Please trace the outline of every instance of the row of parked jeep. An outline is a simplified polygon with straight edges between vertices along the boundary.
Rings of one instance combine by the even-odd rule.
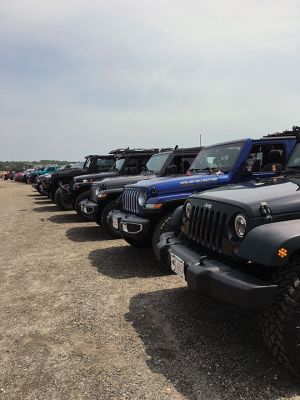
[[[116,149],[105,155],[88,155],[82,168],[75,168],[50,174],[37,175],[33,187],[42,195],[49,196],[61,210],[75,210],[84,220],[94,221],[111,237],[124,239],[131,245],[137,247],[151,246],[162,267],[171,273],[175,273],[185,280],[189,288],[200,293],[240,307],[259,311],[262,331],[266,344],[277,359],[295,374],[300,374],[300,164],[300,127],[295,127],[290,131],[268,135],[258,139],[242,139],[205,147],[152,149]]]

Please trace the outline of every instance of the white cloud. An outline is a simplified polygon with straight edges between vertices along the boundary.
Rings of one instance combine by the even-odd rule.
[[[129,0],[91,1],[75,0],[53,0],[45,2],[38,0],[2,0],[0,4],[0,107],[1,139],[7,139],[0,149],[0,158],[79,158],[93,150],[93,146],[106,150],[121,145],[155,146],[197,144],[199,132],[205,133],[204,140],[206,144],[287,128],[297,123],[299,103],[299,53],[300,31],[299,21],[300,7],[297,1],[216,0],[211,2],[195,0],[157,0],[147,1]]]

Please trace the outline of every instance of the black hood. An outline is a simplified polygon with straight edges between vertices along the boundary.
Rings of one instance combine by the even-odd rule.
[[[53,173],[53,175],[54,177],[59,179],[61,177],[74,177],[80,175],[85,174],[89,171],[86,169],[75,168],[73,169],[68,169],[66,170]]]
[[[74,181],[75,184],[79,184],[84,182],[83,181],[89,182],[100,181],[105,178],[117,176],[119,174],[115,171],[116,172],[110,171],[112,172],[103,172],[99,173],[82,175],[79,176],[75,176]]]
[[[242,184],[230,185],[217,189],[210,190],[202,193],[192,195],[192,197],[206,200],[209,203],[214,201],[233,205],[245,209],[249,217],[256,217],[261,216],[260,209],[261,202],[266,202],[271,211],[272,215],[280,214],[295,213],[300,212],[300,176],[293,178],[292,177],[286,178],[287,177],[274,178],[264,181],[253,181]]]
[[[155,176],[157,175],[150,174],[148,175],[142,174],[140,175],[131,175],[119,176],[111,178],[107,178],[103,180],[100,182],[96,182],[92,185],[100,188],[100,190],[106,190],[118,188],[122,188],[126,185],[135,183],[141,180],[149,179],[157,177]]]

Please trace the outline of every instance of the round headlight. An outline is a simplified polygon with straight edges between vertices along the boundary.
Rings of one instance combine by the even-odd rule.
[[[241,214],[237,214],[235,218],[234,223],[235,232],[240,239],[241,239],[244,237],[246,230],[247,222],[245,216]]]
[[[146,203],[147,199],[147,196],[145,192],[143,191],[141,191],[138,196],[138,202],[141,207],[144,207]]]
[[[187,218],[189,219],[191,215],[192,211],[192,206],[190,202],[187,202],[185,206],[185,213]]]

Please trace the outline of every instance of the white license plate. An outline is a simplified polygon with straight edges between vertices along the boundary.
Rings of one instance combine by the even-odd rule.
[[[119,227],[118,218],[114,217],[113,218],[112,222],[113,228],[118,230]]]
[[[174,254],[172,253],[170,253],[171,261],[171,269],[178,275],[183,278],[185,278],[184,269],[184,261]]]

